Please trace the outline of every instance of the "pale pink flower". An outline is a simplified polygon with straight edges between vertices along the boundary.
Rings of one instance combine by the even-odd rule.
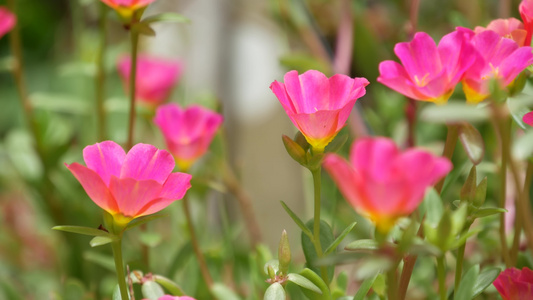
[[[533,126],[533,112],[528,112],[530,113],[527,113],[523,116],[522,121],[527,124],[531,126]]]
[[[526,44],[527,33],[522,22],[515,18],[510,18],[506,19],[497,19],[492,21],[488,24],[486,28],[478,26],[474,30],[476,34],[482,32],[486,30],[491,30],[495,32],[500,36],[514,40],[519,46],[525,46]]]
[[[167,100],[174,86],[178,80],[182,72],[182,66],[180,62],[161,59],[145,55],[140,55],[137,60],[136,93],[136,99],[151,107],[155,107]],[[131,57],[127,55],[120,57],[118,64],[118,70],[127,94],[129,92],[129,87],[131,71]]]
[[[516,268],[511,268],[507,269],[500,273],[496,280],[492,283],[496,288],[504,300],[514,300],[533,299],[533,271],[525,267],[520,270]]]
[[[344,125],[357,99],[366,94],[365,86],[370,83],[364,78],[351,78],[345,75],[337,74],[329,78],[320,72],[314,70],[310,70],[300,75],[295,71],[291,71],[285,74],[283,83],[275,81],[271,84],[270,88],[277,97],[294,125],[300,130],[310,145],[314,148],[323,150],[327,144],[331,142]]]
[[[487,98],[490,94],[489,87],[491,81],[496,79],[503,89],[511,84],[516,77],[528,66],[533,63],[533,55],[531,47],[527,46],[521,47],[513,40],[502,37],[494,31],[487,30],[472,36],[471,43],[478,54],[475,62],[465,73],[463,81],[463,89],[468,102],[477,103]],[[457,29],[469,33],[474,33],[470,29],[462,28]]]
[[[16,23],[16,16],[7,9],[4,7],[0,7],[0,38],[10,31],[11,30],[12,30]]]
[[[163,209],[174,201],[182,198],[190,187],[191,175],[177,172],[172,174],[175,164],[171,154],[164,150],[160,150],[149,144],[137,144],[126,154],[122,147],[110,140],[84,147],[83,156],[87,167],[77,163],[65,164],[72,173],[81,184],[91,199],[99,206],[111,214],[117,222],[126,223],[138,217],[155,213]]]
[[[198,105],[192,105],[184,109],[174,103],[170,103],[159,107],[156,112],[154,122],[160,129],[165,139],[168,149],[172,154],[181,170],[188,170],[191,165],[206,152],[212,140],[223,121],[223,116],[215,112]]]
[[[395,46],[394,51],[400,60],[401,64],[394,61],[385,61],[380,63],[379,67],[380,75],[377,80],[388,87],[412,99],[440,103],[446,102],[453,92],[457,83],[461,80],[464,73],[473,63],[475,59],[475,52],[469,41],[469,37],[463,32],[455,31],[444,36],[437,46],[432,38],[425,32],[417,32],[412,41],[399,43]]]
[[[352,146],[350,154],[350,163],[335,154],[327,154],[323,164],[326,170],[331,176],[346,200],[354,207],[356,211],[372,220],[380,231],[387,232],[399,217],[408,215],[416,209],[423,199],[426,189],[445,176],[452,168],[451,162],[445,158],[435,156],[428,152],[414,148],[401,152],[392,140],[380,137],[378,138],[365,138],[357,140]]]
[[[522,20],[524,23],[524,27],[527,32],[527,35],[525,41],[525,45],[527,46],[531,46],[531,42],[533,33],[533,0],[522,0],[522,1],[519,6],[519,10]]]

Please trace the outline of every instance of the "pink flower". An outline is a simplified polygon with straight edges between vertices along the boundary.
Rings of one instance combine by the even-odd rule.
[[[507,269],[500,273],[496,280],[493,283],[496,288],[504,300],[512,300],[533,299],[533,271],[525,267],[521,270],[513,268]]]
[[[477,34],[486,30],[491,30],[495,32],[500,36],[514,40],[519,46],[526,46],[525,42],[527,37],[527,32],[524,28],[524,24],[517,19],[513,18],[509,18],[507,19],[497,19],[492,21],[488,24],[486,28],[478,26],[474,30],[476,34]]]
[[[277,97],[291,120],[306,138],[309,144],[315,149],[322,150],[337,134],[344,125],[357,99],[366,94],[365,86],[370,83],[364,78],[351,78],[344,75],[338,74],[328,78],[323,74],[314,70],[310,70],[301,75],[296,71],[291,71],[285,74],[283,83],[275,81],[271,84],[270,88]]]
[[[533,126],[533,112],[528,112],[530,113],[527,113],[523,116],[522,121],[527,124],[531,126]]]
[[[519,6],[519,10],[522,20],[524,23],[524,27],[527,32],[527,35],[525,41],[525,45],[530,47],[533,33],[533,0],[522,0],[522,1]]]
[[[5,34],[11,30],[12,30],[16,23],[16,16],[4,7],[0,7],[0,38],[5,35]]]
[[[412,99],[440,103],[446,102],[453,92],[457,83],[461,80],[464,73],[474,62],[475,54],[467,36],[463,32],[455,31],[442,37],[438,47],[428,34],[423,32],[416,33],[412,42],[398,43],[393,50],[400,60],[402,64],[392,61],[381,62],[379,66],[380,75],[377,80],[388,87]]]
[[[137,60],[136,95],[137,99],[143,102],[149,106],[154,107],[162,103],[167,100],[174,86],[182,73],[182,65],[178,62],[165,60],[144,55],[140,55]],[[119,59],[118,66],[118,70],[127,93],[129,93],[129,85],[131,70],[131,56],[125,55]]]
[[[180,108],[177,104],[170,104],[160,106],[157,110],[154,122],[160,129],[165,139],[168,149],[172,154],[181,170],[188,170],[193,163],[206,152],[212,140],[223,121],[222,115],[197,105],[192,105],[185,109]]]
[[[423,199],[426,189],[445,176],[452,168],[452,164],[447,158],[437,157],[428,152],[417,149],[410,149],[402,153],[391,139],[382,138],[361,138],[352,145],[349,162],[335,154],[327,154],[324,161],[324,167],[333,179],[348,202],[354,207],[356,211],[372,220],[380,231],[387,232],[394,224],[397,218],[408,215],[416,209]]]
[[[117,223],[126,224],[134,218],[155,213],[163,209],[174,201],[182,198],[190,187],[191,175],[183,173],[171,173],[175,165],[173,158],[168,152],[147,144],[136,144],[127,154],[119,145],[111,140],[84,147],[83,154],[87,167],[77,163],[65,164],[72,173],[81,184],[91,199],[99,206],[111,214]]]
[[[100,0],[104,3],[113,9],[128,23],[134,18],[140,19],[140,15],[134,17],[134,13],[141,12],[149,5],[156,0]]]
[[[468,102],[477,103],[487,98],[490,94],[489,87],[491,80],[496,79],[503,88],[508,86],[526,67],[533,63],[533,55],[531,47],[527,46],[523,47],[519,47],[517,43],[510,39],[504,38],[495,32],[488,30],[474,35],[471,40],[471,43],[477,51],[477,58],[474,64],[465,73],[463,81],[463,89]],[[457,30],[473,33],[470,29],[461,28]]]

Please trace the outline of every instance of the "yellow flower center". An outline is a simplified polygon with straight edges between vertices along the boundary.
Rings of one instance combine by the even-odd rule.
[[[426,73],[420,80],[416,74],[414,77],[415,82],[418,87],[424,87],[428,84],[427,79],[429,75],[429,73]]]

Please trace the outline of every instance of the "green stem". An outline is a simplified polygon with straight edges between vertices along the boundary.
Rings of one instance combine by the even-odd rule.
[[[510,251],[511,261],[512,265],[516,264],[520,241],[521,232],[523,224],[521,214],[515,212],[514,236],[513,241],[512,247]],[[533,165],[530,160],[528,163],[525,180],[524,181],[524,189],[523,194],[527,196],[530,192],[531,181],[533,177]]]
[[[416,255],[409,255],[404,258],[404,264],[400,278],[400,281],[398,291],[398,299],[403,300],[405,299],[411,276],[418,256]],[[447,158],[451,161],[456,145],[458,137],[458,126],[453,124],[448,124],[448,128],[446,140],[443,152],[443,156]],[[435,190],[440,194],[441,194],[445,179],[446,178],[442,178],[435,186]],[[422,238],[423,236],[423,226],[420,226],[419,230],[417,235]],[[425,217],[423,217],[421,223],[422,224]]]
[[[105,83],[106,77],[104,59],[107,46],[107,19],[108,9],[106,5],[100,2],[100,18],[99,22],[100,38],[100,43],[96,60],[97,71],[96,78],[96,103],[98,139],[100,142],[106,139],[105,135],[106,127],[106,118],[104,106],[105,92]]]
[[[122,237],[118,235],[118,238],[111,243],[113,254],[115,265],[117,277],[119,288],[120,289],[121,299],[129,299],[126,282],[125,278],[126,278],[124,270],[122,255],[121,242]]]
[[[438,277],[440,300],[445,300],[447,299],[446,280],[446,275],[445,258],[443,254],[442,256],[438,257],[437,260],[437,269]]]
[[[387,273],[387,290],[388,300],[394,300],[398,299],[398,286],[397,269],[397,265],[396,263],[394,268],[393,266]]]
[[[188,196],[185,196],[182,201],[185,215],[188,227],[190,237],[194,252],[198,261],[200,269],[202,276],[210,291],[213,285],[213,280],[210,274],[204,257],[199,246],[194,227],[190,211]]]
[[[454,291],[457,291],[460,283],[461,282],[463,266],[464,258],[464,254],[466,246],[466,243],[463,243],[458,249],[456,261],[455,278],[454,287]],[[467,232],[472,224],[473,223],[468,221],[464,228],[465,228],[464,231]]]
[[[322,247],[320,239],[320,224],[321,202],[321,168],[320,166],[311,170],[313,178],[314,190],[314,212],[313,235],[313,242],[316,253],[318,258],[321,258],[323,255]],[[326,284],[329,284],[327,269],[325,266],[320,266],[320,273],[321,277]]]
[[[135,122],[136,110],[136,92],[137,58],[138,46],[139,34],[136,30],[131,30],[131,61],[130,80],[129,84],[130,104],[130,109],[128,129],[128,138],[126,148],[130,150],[133,145],[133,139]]]

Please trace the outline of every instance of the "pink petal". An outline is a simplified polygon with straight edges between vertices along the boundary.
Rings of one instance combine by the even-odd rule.
[[[500,73],[503,78],[505,86],[509,85],[518,75],[530,65],[533,64],[533,55],[531,47],[521,47],[517,49],[503,60],[500,66]]]
[[[171,154],[164,150],[160,150],[153,146],[148,144],[137,144],[128,152],[124,160],[119,178],[130,178],[138,180],[153,180],[161,184],[163,184],[174,168],[175,164]]]
[[[367,79],[363,78],[357,78],[353,79],[345,75],[337,74],[329,78],[329,97],[330,101],[322,106],[322,109],[327,110],[333,110],[341,108],[345,106],[349,102],[355,99],[362,97],[366,92],[365,88],[369,83]]]
[[[359,209],[367,210],[366,207],[361,207],[364,203],[361,203],[361,197],[359,190],[357,175],[355,171],[348,162],[336,154],[330,153],[325,156],[323,162],[323,166],[341,191],[344,197],[354,208]]]
[[[112,175],[110,183],[109,189],[116,200],[120,211],[124,216],[131,217],[136,217],[141,216],[146,209],[147,204],[154,203],[154,200],[159,200],[159,195],[162,189],[162,185],[156,181],[152,180],[138,180],[131,178],[118,178]]]
[[[183,198],[186,192],[191,186],[190,181],[192,177],[190,174],[177,172],[169,175],[168,179],[163,185],[163,187],[159,196],[163,198],[178,200]]]
[[[277,81],[275,81],[269,86],[272,91],[276,96],[282,105],[287,114],[293,114],[297,113],[296,108],[288,94],[285,88],[285,84]]]
[[[115,213],[119,211],[116,201],[110,192],[108,188],[99,175],[94,171],[84,166],[77,163],[73,163],[69,165],[65,164],[72,173],[80,183],[92,201],[96,203],[100,207],[105,210],[111,213]]]
[[[0,7],[0,38],[13,29],[16,23],[16,16],[7,9],[3,7]]]
[[[348,103],[344,108],[332,111],[325,110],[316,112],[311,114],[298,114],[289,116],[297,128],[301,131],[304,136],[314,140],[323,140],[332,139],[344,125],[353,107],[353,103]]]
[[[106,141],[85,147],[83,151],[83,156],[87,167],[96,172],[101,178],[106,185],[109,185],[111,175],[118,176],[120,175],[122,163],[123,163],[126,156],[125,152],[121,146],[112,141]]]
[[[399,154],[399,150],[392,140],[385,138],[361,138],[352,147],[350,154],[350,160],[354,167],[359,172],[361,172],[363,177],[369,177],[385,183],[390,178],[390,170],[392,167],[394,161]]]
[[[452,89],[462,78],[466,70],[468,70],[475,62],[479,55],[471,44],[470,41],[474,34],[471,30],[461,28],[453,32],[444,36],[439,43],[438,49],[442,63],[448,76],[448,89]]]
[[[411,79],[405,70],[403,66],[396,62],[392,61],[384,61],[379,64],[379,69],[380,75],[377,79],[377,81],[394,90],[412,99],[421,100],[426,100],[429,98],[424,95],[420,94],[416,88],[414,88]]]
[[[424,78],[428,73],[430,77],[433,74],[439,73],[442,68],[441,62],[437,48],[437,47],[433,39],[427,34],[423,32],[417,32],[412,41],[408,43],[399,43],[395,46],[394,51],[402,63],[410,77],[414,78],[415,75],[419,78]]]
[[[528,112],[530,113],[525,114],[522,119],[524,123],[529,124],[527,125],[533,126],[533,112]]]

